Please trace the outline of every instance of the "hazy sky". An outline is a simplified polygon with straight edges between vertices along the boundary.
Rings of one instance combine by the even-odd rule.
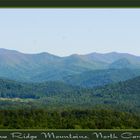
[[[101,53],[114,51],[131,53],[133,54],[140,55],[140,9],[0,9],[0,48],[12,49],[27,53],[32,53],[47,52],[61,56],[65,56],[73,53],[84,54],[94,52],[99,52]]]

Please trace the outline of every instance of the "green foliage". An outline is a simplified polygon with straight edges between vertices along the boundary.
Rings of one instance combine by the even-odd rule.
[[[122,112],[118,112],[113,110],[99,110],[95,109],[93,110],[65,110],[57,111],[37,110],[6,110],[0,111],[0,129],[10,129],[14,128],[19,129],[117,129],[122,129],[133,128],[135,129],[140,128],[140,117],[132,114]]]
[[[139,108],[140,106],[140,101],[139,103],[140,97],[139,95],[140,91],[140,77],[138,77],[127,81],[109,85],[103,87],[93,88],[84,88],[72,86],[66,84],[61,82],[49,82],[34,84],[28,83],[22,83],[6,80],[0,80],[0,96],[1,104],[4,104],[1,108],[5,106],[8,106],[9,103],[12,104],[16,103],[17,104],[23,102],[22,104],[30,104],[34,106],[35,104],[40,107],[41,106],[46,107],[44,106],[57,107],[63,106],[62,107],[68,106],[77,107],[75,106],[88,107],[92,107],[96,105],[107,105],[114,106],[114,107],[119,105],[124,106],[124,110],[128,110],[133,112],[136,111],[140,112]],[[28,100],[17,100],[17,102],[14,100],[15,98],[26,99]],[[31,102],[29,99],[32,99]]]

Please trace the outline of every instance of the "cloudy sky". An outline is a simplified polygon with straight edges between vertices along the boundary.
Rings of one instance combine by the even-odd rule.
[[[26,53],[32,53],[47,52],[61,56],[66,56],[74,53],[83,54],[94,52],[98,52],[103,53],[115,51],[120,52],[125,52],[140,55],[140,9],[0,9],[0,48],[5,48],[9,49],[16,50]]]

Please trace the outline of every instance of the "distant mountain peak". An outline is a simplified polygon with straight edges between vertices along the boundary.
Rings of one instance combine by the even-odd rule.
[[[0,53],[21,53],[15,50],[9,50],[4,48],[0,48]]]
[[[90,56],[99,56],[114,55],[126,55],[140,57],[140,56],[137,56],[133,54],[125,53],[114,51],[110,52],[102,53],[98,52],[94,52],[86,54],[78,54],[76,53],[66,56],[63,57],[75,57]],[[27,55],[50,55],[57,56],[57,55],[47,52],[33,53],[25,53],[15,50],[11,50],[13,49],[9,50],[11,49],[0,48],[0,53],[19,53]],[[59,55],[58,57],[60,57]]]
[[[136,68],[132,65],[134,64],[130,64],[132,63],[126,58],[124,57],[114,62],[110,65],[110,68],[120,69],[125,68]]]
[[[53,54],[46,52],[42,52],[41,53],[33,54],[36,55],[49,56],[51,56],[60,57]]]

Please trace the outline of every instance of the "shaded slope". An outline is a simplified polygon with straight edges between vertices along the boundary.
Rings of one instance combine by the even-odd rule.
[[[92,87],[101,86],[109,84],[114,83],[121,81],[124,81],[135,77],[140,75],[140,70],[138,69],[133,70],[131,69],[108,69],[106,70],[87,71],[80,74],[75,75],[71,75],[63,78],[65,82],[69,84],[74,85],[85,87]]]

